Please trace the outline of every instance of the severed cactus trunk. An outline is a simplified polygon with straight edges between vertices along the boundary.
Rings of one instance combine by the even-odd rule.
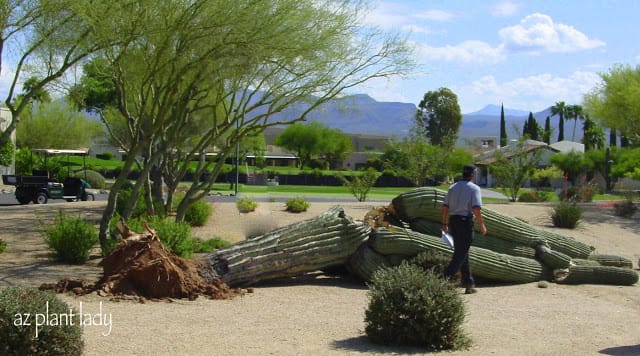
[[[348,259],[368,237],[370,229],[367,225],[355,222],[345,214],[342,208],[334,207],[317,217],[277,229],[260,236],[220,249],[206,256],[201,272],[207,280],[212,281],[218,278],[232,287],[252,285],[259,282],[278,278],[296,276],[309,272],[329,267],[344,265]]]
[[[554,271],[555,281],[562,284],[597,284],[620,285],[625,285],[630,286],[638,282],[639,276],[637,272],[628,268],[608,266],[595,266],[575,265],[566,269],[562,269]]]

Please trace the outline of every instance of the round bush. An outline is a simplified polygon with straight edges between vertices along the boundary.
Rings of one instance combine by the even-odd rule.
[[[556,205],[553,210],[551,214],[551,218],[554,226],[562,228],[574,229],[578,224],[582,216],[582,211],[580,207],[576,203],[563,201]]]
[[[536,191],[523,192],[525,193],[520,194],[518,198],[518,202],[545,202],[549,200],[549,192],[538,190],[534,190]]]
[[[49,247],[54,250],[58,258],[62,261],[75,264],[83,264],[89,257],[89,253],[92,248],[98,241],[98,233],[93,225],[79,218],[69,218],[60,212],[56,221],[52,226],[45,228],[45,241]]]
[[[96,171],[92,170],[82,170],[74,173],[75,177],[83,179],[90,184],[91,188],[100,189],[104,189],[106,186],[106,181],[103,175]]]
[[[51,293],[31,288],[19,286],[12,286],[0,291],[0,355],[25,355],[29,354],[50,355],[81,355],[83,350],[82,331],[80,325],[79,313],[75,312],[70,316],[70,307]],[[47,316],[47,306],[49,315],[58,315],[58,324],[42,322],[42,316]],[[36,326],[36,315],[39,319],[43,325]],[[30,320],[25,320],[25,313],[30,314]]]
[[[189,225],[194,226],[203,226],[206,224],[212,213],[212,209],[210,204],[204,200],[200,199],[189,206],[186,210],[184,219]]]
[[[286,207],[286,211],[297,213],[306,211],[309,207],[310,203],[306,201],[301,197],[296,197],[298,198],[293,198],[286,201],[285,205]]]
[[[236,206],[239,212],[244,213],[255,211],[258,205],[253,199],[247,197],[245,198],[241,198],[236,201]]]
[[[469,340],[463,333],[461,327],[464,320],[465,312],[463,300],[451,284],[430,271],[426,271],[415,264],[403,263],[395,267],[378,269],[373,275],[369,287],[369,304],[365,314],[365,333],[372,342],[385,345],[421,346],[433,350],[458,349],[469,346]]]

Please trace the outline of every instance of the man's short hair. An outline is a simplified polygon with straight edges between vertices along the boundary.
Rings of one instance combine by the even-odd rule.
[[[463,178],[469,178],[475,173],[476,167],[477,166],[473,165],[469,164],[470,165],[465,165],[463,168],[463,173],[462,171]]]

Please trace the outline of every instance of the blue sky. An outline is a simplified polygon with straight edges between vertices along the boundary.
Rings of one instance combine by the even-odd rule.
[[[419,64],[418,73],[406,79],[376,80],[357,90],[379,101],[397,101],[417,104],[426,92],[445,86],[456,93],[463,113],[474,112],[489,104],[499,105],[503,103],[508,108],[535,112],[543,110],[558,101],[564,101],[568,104],[580,104],[584,94],[592,89],[599,81],[598,73],[607,71],[616,63],[635,65],[640,64],[640,25],[637,18],[640,13],[640,0],[538,0],[534,1],[440,0],[373,0],[375,6],[365,19],[366,23],[404,34],[415,47],[416,60]],[[7,66],[3,66],[0,76],[0,93],[6,93],[8,83],[13,74]]]
[[[600,82],[598,73],[606,72],[616,63],[635,65],[640,64],[640,25],[637,18],[640,13],[640,0],[502,1],[443,0],[439,1],[385,0],[375,2],[376,6],[365,21],[384,29],[404,33],[415,48],[416,59],[420,66],[418,74],[406,79],[381,80],[369,83],[361,91],[380,101],[397,101],[418,104],[424,93],[444,86],[456,93],[463,113],[475,112],[489,104],[504,105],[509,108],[535,112],[543,110],[558,101],[564,101],[568,104],[581,104],[583,95]]]

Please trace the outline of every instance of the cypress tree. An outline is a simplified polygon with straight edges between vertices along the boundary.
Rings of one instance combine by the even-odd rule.
[[[611,130],[610,128],[609,141],[609,146],[612,147],[617,147],[617,135],[616,131],[618,130],[612,128]]]
[[[504,107],[502,103],[501,106],[501,111],[500,132],[500,147],[503,147],[507,145],[507,138],[506,125],[504,111]]]
[[[550,116],[547,116],[545,122],[545,124],[543,136],[543,141],[548,144],[550,144],[551,131],[550,122]]]

